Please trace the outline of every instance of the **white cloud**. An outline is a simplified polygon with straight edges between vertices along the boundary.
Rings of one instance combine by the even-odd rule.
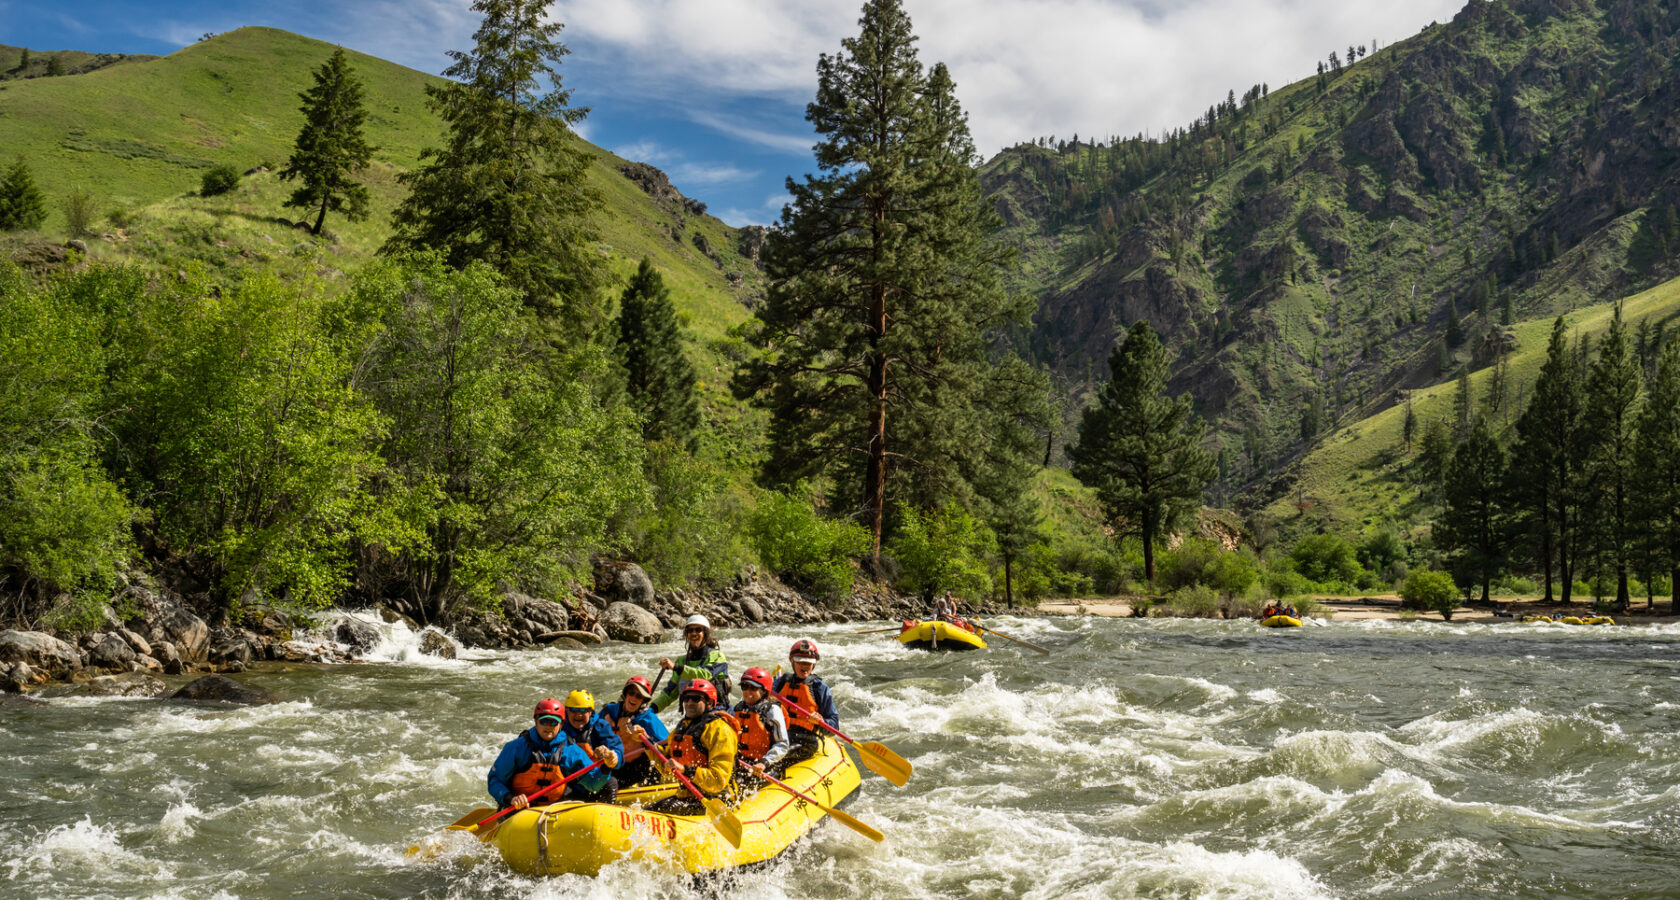
[[[780,192],[769,194],[760,206],[746,208],[732,207],[722,210],[709,210],[713,215],[733,227],[741,227],[746,225],[771,223],[779,220],[783,206],[789,202],[788,194]]]
[[[981,153],[1044,134],[1098,136],[1160,130],[1186,124],[1233,89],[1239,93],[1262,81],[1277,87],[1309,75],[1330,51],[1379,40],[1384,46],[1414,34],[1432,20],[1448,20],[1465,0],[1196,0],[1157,8],[1142,0],[906,0],[925,64],[948,62]],[[623,64],[614,70],[624,76],[604,88],[651,102],[685,104],[693,121],[789,153],[806,153],[813,140],[727,116],[705,99],[725,94],[802,103],[812,98],[817,54],[838,52],[841,39],[855,34],[862,0],[805,0],[796,4],[760,0],[563,0],[557,11],[575,46]]]

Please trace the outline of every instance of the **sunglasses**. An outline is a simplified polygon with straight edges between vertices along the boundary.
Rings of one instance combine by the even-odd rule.
[[[550,715],[547,715],[536,718],[536,722],[540,725],[557,725],[562,724],[562,719],[558,717]]]
[[[684,634],[705,634],[705,629],[700,627],[689,627],[684,630]]]

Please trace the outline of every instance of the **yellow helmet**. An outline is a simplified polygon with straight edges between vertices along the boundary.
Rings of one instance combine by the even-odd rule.
[[[591,693],[585,690],[574,690],[566,696],[564,705],[568,709],[587,709],[593,712],[595,707],[595,702]]]

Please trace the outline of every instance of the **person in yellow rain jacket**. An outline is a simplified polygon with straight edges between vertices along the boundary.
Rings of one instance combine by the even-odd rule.
[[[696,678],[686,683],[681,690],[680,699],[683,717],[671,733],[666,745],[666,753],[680,773],[684,775],[707,797],[724,796],[731,788],[738,750],[738,724],[729,713],[717,707],[716,689],[708,680]]]

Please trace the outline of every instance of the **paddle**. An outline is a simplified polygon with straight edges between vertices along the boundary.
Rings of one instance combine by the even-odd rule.
[[[650,739],[644,742],[644,746],[652,753],[666,771],[670,772],[704,807],[711,822],[718,832],[735,848],[740,849],[743,831],[742,824],[734,812],[727,810],[718,800],[707,797],[697,789],[689,779],[681,773],[667,756],[656,747]]]
[[[982,632],[986,634],[991,634],[1031,648],[1037,651],[1048,655],[1051,651],[1045,648],[1027,641],[1013,637],[985,626],[981,626],[976,623],[976,627]]]
[[[890,632],[897,633],[903,630],[903,626],[895,626],[895,627],[872,630],[852,633],[848,633],[847,636],[859,636]]]
[[[807,794],[766,773],[755,769],[755,774],[776,785],[796,796],[816,806],[837,821],[876,842],[882,842],[885,834],[840,810],[826,805]]]
[[[860,743],[828,724],[821,717],[784,697],[779,697],[780,701],[815,721],[818,725],[834,734],[857,751],[867,767],[897,786],[905,786],[914,769],[909,762],[886,746],[876,742]]]
[[[513,806],[498,811],[486,818],[477,819],[486,809],[476,809],[451,825],[446,826],[446,830],[464,830],[476,833],[482,827],[510,813],[517,811]],[[596,762],[527,796],[527,801],[535,800],[555,789],[565,785],[600,766],[601,762]],[[627,762],[637,757],[641,751],[637,750],[626,754],[622,762]],[[487,841],[489,832],[480,837]]]

